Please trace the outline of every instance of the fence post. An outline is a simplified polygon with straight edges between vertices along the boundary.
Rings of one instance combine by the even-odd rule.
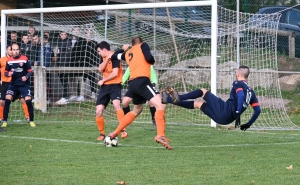
[[[46,77],[46,68],[43,66],[35,66],[34,68],[33,66],[34,72],[34,108],[40,110],[44,113],[48,112],[47,111],[47,96]]]
[[[293,33],[289,35],[289,57],[291,58],[295,58],[295,35],[296,35],[294,31]]]

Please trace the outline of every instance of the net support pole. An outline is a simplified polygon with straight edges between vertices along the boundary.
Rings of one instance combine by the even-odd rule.
[[[2,37],[1,44],[1,52],[2,56],[0,57],[2,57],[6,55],[6,45],[7,39],[4,38],[7,38],[7,35],[5,27],[6,27],[6,14],[3,13],[3,9],[1,12],[1,39]]]
[[[216,95],[217,91],[217,44],[218,28],[218,24],[217,5],[217,0],[213,0],[212,2],[211,24],[211,92]],[[217,124],[212,119],[211,121],[211,127],[215,127],[216,129]]]
[[[40,110],[44,113],[48,112],[47,111],[47,96],[46,77],[46,68],[43,66],[35,66],[34,68],[33,66],[34,72],[34,87],[35,91],[34,95],[35,99],[34,108]]]

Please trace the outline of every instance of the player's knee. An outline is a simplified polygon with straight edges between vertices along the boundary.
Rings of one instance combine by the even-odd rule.
[[[201,89],[203,93],[203,95],[201,97],[203,98],[208,91],[209,90],[207,90],[203,88],[201,88]]]
[[[7,95],[6,94],[5,99],[12,100],[12,95]]]
[[[203,104],[203,102],[201,101],[194,101],[194,108],[201,108],[201,107]]]
[[[25,99],[25,101],[30,100],[31,100],[33,99],[29,96],[26,96]]]

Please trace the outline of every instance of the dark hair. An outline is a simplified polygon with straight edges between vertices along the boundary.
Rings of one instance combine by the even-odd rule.
[[[28,36],[28,34],[22,34],[22,38],[24,36]]]
[[[97,43],[96,49],[99,48],[102,50],[105,48],[105,49],[110,50],[110,46],[109,43],[105,42],[107,41],[104,41],[100,42],[98,45]]]
[[[143,41],[141,37],[139,36],[135,37],[132,39],[132,46],[136,45],[137,44],[143,43]]]
[[[239,67],[239,69],[245,78],[248,79],[249,73],[250,75],[250,70],[248,66],[245,66],[243,65]]]
[[[17,32],[16,31],[12,31],[11,34],[17,34]]]
[[[33,34],[32,37],[37,37],[35,36],[39,37],[39,35],[37,34]]]
[[[10,46],[11,49],[11,45],[7,45],[6,47],[6,51]]]

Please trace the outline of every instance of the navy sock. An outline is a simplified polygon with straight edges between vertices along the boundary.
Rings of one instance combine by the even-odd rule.
[[[130,113],[130,107],[129,106],[127,107],[123,107],[123,110],[125,116],[129,111]]]
[[[30,121],[34,121],[34,112],[32,102],[31,100],[25,100],[26,104],[28,108],[29,115]]]
[[[180,101],[176,104],[175,105],[189,109],[194,109],[194,101]]]
[[[197,89],[195,90],[182,95],[179,95],[180,100],[195,99],[201,97],[203,95],[203,91],[199,89]]]
[[[5,99],[4,111],[3,120],[6,121],[7,121],[10,108],[11,100],[7,99]]]

